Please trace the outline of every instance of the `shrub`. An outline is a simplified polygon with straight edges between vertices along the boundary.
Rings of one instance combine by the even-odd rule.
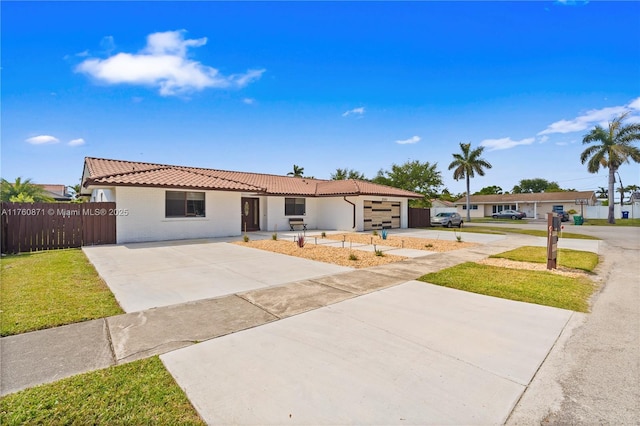
[[[278,236],[277,238],[277,233],[273,233],[272,236],[272,240],[277,240]]]
[[[384,240],[386,240],[388,235],[388,233],[386,229],[383,229],[381,232],[381,238]]]
[[[354,253],[350,253],[349,256],[349,260],[353,261],[357,261],[358,259],[358,258]]]
[[[384,257],[386,255],[380,250],[375,250],[375,255],[380,257]]]
[[[305,244],[305,239],[304,235],[300,234],[299,233],[296,241],[298,246],[298,247],[303,248]]]
[[[243,237],[243,241],[245,242],[249,242],[249,236],[245,234]]]

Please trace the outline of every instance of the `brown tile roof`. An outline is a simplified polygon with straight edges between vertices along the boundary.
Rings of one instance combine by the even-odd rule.
[[[579,198],[591,200],[594,195],[594,191],[566,191],[562,192],[533,193],[513,194],[487,195],[470,195],[470,202],[476,204],[510,203],[521,202],[574,202]],[[457,204],[466,204],[466,197],[462,197],[454,203]]]
[[[189,167],[94,158],[86,157],[85,164],[89,174],[83,183],[85,187],[93,185],[135,186],[205,189],[214,190],[255,192],[270,195],[294,195],[311,197],[369,195],[415,198],[422,198],[422,194],[360,180],[345,180],[339,181],[303,178],[255,173],[228,171]]]

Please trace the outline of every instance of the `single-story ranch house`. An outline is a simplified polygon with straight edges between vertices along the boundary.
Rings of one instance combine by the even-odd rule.
[[[528,218],[546,218],[546,213],[562,210],[564,211],[575,210],[580,213],[579,199],[586,206],[592,206],[596,204],[596,197],[594,191],[567,191],[563,192],[532,193],[514,194],[486,195],[474,195],[470,196],[470,217],[490,217],[494,213],[509,209],[522,211],[526,214]],[[466,218],[466,196],[459,199],[454,203],[459,213]]]
[[[82,194],[97,202],[116,202],[116,243],[235,236],[247,231],[289,231],[292,224],[295,230],[312,229],[363,231],[387,228],[408,228],[408,200],[422,198],[421,194],[360,180],[326,180],[147,163],[86,157],[82,179]]]

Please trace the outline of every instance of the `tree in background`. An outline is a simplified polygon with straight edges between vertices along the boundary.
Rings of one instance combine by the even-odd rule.
[[[346,169],[337,168],[335,173],[330,174],[332,180],[342,180],[351,179],[362,180],[366,180],[365,175],[355,170],[351,169]]]
[[[493,185],[495,186],[490,186],[482,188],[481,190],[473,194],[476,195],[499,195],[504,193],[501,187],[497,186]]]
[[[608,198],[608,191],[607,189],[603,187],[599,187],[598,191],[596,191],[596,194],[597,198]]]
[[[457,180],[464,178],[466,179],[466,209],[467,215],[466,220],[470,223],[470,178],[474,178],[476,173],[481,176],[485,176],[484,168],[490,169],[493,166],[484,159],[480,157],[485,147],[479,147],[471,151],[471,143],[460,143],[461,153],[453,153],[454,160],[448,167],[449,170],[454,169],[453,178]]]
[[[640,190],[640,186],[636,185],[630,185],[626,187],[627,191],[631,193],[630,194],[629,202],[631,202],[632,195]]]
[[[372,182],[419,193],[424,195],[423,199],[415,200],[410,203],[412,207],[428,207],[431,205],[430,200],[437,194],[438,190],[443,184],[441,173],[436,169],[437,163],[432,164],[416,160],[414,161],[408,161],[401,165],[393,164],[390,171],[383,170],[379,170],[375,178],[372,179]]]
[[[47,196],[43,188],[35,184],[28,178],[23,181],[21,177],[17,177],[13,183],[8,181],[3,178],[0,181],[0,201],[19,202],[54,202],[53,198]]]
[[[615,174],[621,165],[631,160],[640,164],[640,149],[632,144],[640,140],[640,123],[629,124],[625,125],[621,122],[629,115],[629,111],[609,121],[608,130],[598,125],[583,137],[583,144],[597,143],[595,145],[591,145],[582,152],[580,159],[582,164],[586,163],[589,173],[597,173],[601,167],[607,168],[609,172],[608,189],[608,223],[615,224],[614,211],[614,192]]]
[[[541,178],[535,178],[533,179],[524,179],[520,180],[519,184],[514,186],[512,190],[513,194],[530,193],[555,192],[560,192],[565,190],[561,189],[557,182],[549,181],[545,179]]]
[[[303,177],[304,172],[304,168],[302,167],[300,167],[294,164],[293,167],[293,171],[287,173],[288,176],[299,177]]]

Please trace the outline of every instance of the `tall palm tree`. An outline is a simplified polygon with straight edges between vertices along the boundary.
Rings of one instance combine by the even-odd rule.
[[[597,173],[601,167],[609,169],[608,190],[609,207],[608,216],[608,223],[615,224],[614,211],[614,193],[615,174],[622,164],[629,163],[630,159],[640,164],[640,149],[632,144],[640,140],[640,123],[626,125],[621,122],[628,116],[630,112],[626,112],[610,121],[607,130],[598,125],[583,137],[583,144],[588,144],[595,142],[600,144],[591,145],[582,152],[580,159],[582,164],[587,163],[587,168],[590,173]]]
[[[32,182],[30,178],[23,180],[20,176],[12,183],[3,178],[0,181],[0,198],[2,201],[23,202],[50,202],[54,199],[45,194],[44,189]]]
[[[304,169],[303,167],[300,167],[294,164],[293,167],[293,171],[287,173],[288,176],[299,177],[303,177]]]
[[[492,168],[492,165],[484,159],[480,157],[485,147],[479,147],[471,151],[471,143],[460,143],[461,153],[453,153],[454,161],[448,166],[448,170],[455,169],[453,175],[454,179],[458,180],[462,178],[466,178],[466,210],[467,214],[466,221],[470,222],[470,178],[475,177],[475,172],[480,176],[485,176],[484,168],[488,169]]]

